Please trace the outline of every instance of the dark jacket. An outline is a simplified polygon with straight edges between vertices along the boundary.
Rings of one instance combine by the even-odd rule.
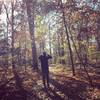
[[[40,55],[39,60],[40,58],[42,71],[47,71],[48,69],[48,60],[52,58],[50,55]]]

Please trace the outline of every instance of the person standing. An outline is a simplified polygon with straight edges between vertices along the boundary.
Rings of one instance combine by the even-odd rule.
[[[49,87],[49,67],[48,60],[52,58],[53,57],[49,55],[45,52],[43,52],[43,54],[39,56],[39,59],[41,63],[42,75],[44,87],[45,88]]]

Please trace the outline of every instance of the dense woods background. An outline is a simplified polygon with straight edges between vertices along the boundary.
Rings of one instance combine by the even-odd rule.
[[[0,0],[0,100],[99,100],[100,98],[100,0],[41,0]],[[40,88],[42,87],[40,71],[41,71],[40,63],[38,59],[39,56],[44,50],[54,58],[49,62],[50,66],[51,85],[52,89],[48,91],[51,93],[46,93]]]

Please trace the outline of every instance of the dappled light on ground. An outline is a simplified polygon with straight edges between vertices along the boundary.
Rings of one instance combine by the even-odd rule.
[[[95,77],[92,77],[94,85],[94,89],[91,87],[88,81],[84,76],[86,76],[80,73],[79,74],[79,70],[77,71],[76,76],[73,77],[71,74],[71,72],[70,68],[61,66],[60,65],[58,66],[57,64],[57,67],[50,67],[50,88],[47,90],[44,89],[42,82],[41,74],[36,72],[31,69],[31,67],[27,67],[27,70],[25,71],[18,71],[18,69],[17,68],[18,77],[20,78],[22,86],[21,84],[20,89],[17,85],[15,81],[16,81],[12,74],[10,68],[7,73],[11,72],[7,76],[7,80],[1,82],[3,84],[0,84],[0,98],[3,98],[1,100],[26,100],[27,97],[27,100],[99,100],[100,98],[100,88],[99,83],[100,85],[100,79],[95,76],[92,73],[91,75]],[[8,84],[7,81],[8,80],[9,80]],[[90,74],[92,72],[91,70]],[[13,98],[17,97],[16,98],[16,99]],[[0,76],[2,76],[1,74]],[[85,78],[82,78],[83,77]]]

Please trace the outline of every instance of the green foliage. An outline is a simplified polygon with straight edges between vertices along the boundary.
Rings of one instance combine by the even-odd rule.
[[[98,51],[96,50],[96,46],[90,46],[88,49],[88,53],[89,57],[91,60],[96,59],[100,59],[100,51]]]
[[[59,56],[57,59],[57,63],[59,63],[61,61],[65,61],[66,63],[67,57],[68,59],[67,54],[65,54],[65,55],[61,57]]]
[[[35,21],[35,25],[36,27],[35,32],[36,36],[41,36],[41,37],[46,34],[47,30],[47,27],[43,21],[43,17],[39,15],[36,15]]]

